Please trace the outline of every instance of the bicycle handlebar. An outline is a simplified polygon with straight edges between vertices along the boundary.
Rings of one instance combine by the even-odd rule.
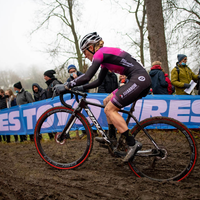
[[[71,94],[71,100],[73,97],[74,94],[75,96],[75,98],[77,102],[79,102],[78,95],[83,96],[81,97],[86,98],[87,94],[88,93],[81,92],[83,91],[73,90],[73,88],[70,90],[65,90],[65,91],[60,93],[59,98],[60,96],[60,100],[63,105],[68,108],[72,108],[72,106],[66,103],[63,98],[63,95],[69,93]]]

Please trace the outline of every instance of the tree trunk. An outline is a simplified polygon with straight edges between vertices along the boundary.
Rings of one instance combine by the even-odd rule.
[[[150,50],[151,63],[155,61],[161,61],[162,63],[162,68],[164,69],[165,73],[169,73],[168,63],[167,54],[167,48],[165,38],[164,21],[162,7],[162,0],[146,0],[147,23],[148,33],[148,35]]]

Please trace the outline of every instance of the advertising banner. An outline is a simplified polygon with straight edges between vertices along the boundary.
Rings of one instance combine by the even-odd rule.
[[[185,124],[189,128],[200,128],[200,96],[198,95],[194,96],[190,95],[149,95],[137,101],[133,115],[140,121],[146,118],[156,116],[165,116],[173,118],[178,120]],[[49,99],[14,107],[8,109],[4,109],[0,110],[0,135],[12,135],[19,134],[17,135],[33,134],[34,132],[35,125],[41,114],[50,108],[62,105],[61,104],[59,97],[55,97],[53,100]],[[102,127],[102,128],[107,130],[108,126],[105,113],[103,108],[97,107],[90,104],[90,108]],[[88,93],[87,100],[98,104],[103,104],[103,99],[108,96],[108,94]],[[71,95],[67,94],[64,97],[66,102],[76,108],[77,103],[75,99],[71,99]],[[133,127],[136,124],[132,118],[129,124],[129,128]],[[82,112],[87,118],[92,125],[90,120],[85,111]],[[126,121],[127,114],[120,113]],[[131,105],[124,108],[126,110],[130,110]],[[92,129],[96,129],[93,125]]]

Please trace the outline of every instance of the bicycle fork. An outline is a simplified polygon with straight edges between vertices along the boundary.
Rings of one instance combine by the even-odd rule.
[[[56,139],[60,142],[61,142],[66,139],[69,138],[70,138],[69,133],[70,130],[77,119],[77,113],[81,112],[82,108],[80,105],[80,103],[79,103],[77,108],[75,108],[71,115],[71,116],[68,121],[60,135],[59,138]]]
[[[111,143],[107,137],[101,126],[98,122],[94,115],[93,114],[90,109],[87,105],[86,106],[84,101],[80,101],[77,108],[75,108],[72,114],[63,130],[58,139],[59,142],[61,142],[65,139],[69,137],[69,135],[68,135],[71,128],[75,122],[77,118],[77,116],[76,118],[77,113],[81,113],[82,109],[84,108],[84,109],[91,120],[97,129],[108,143],[110,144]]]
[[[69,132],[71,128],[75,122],[77,118],[74,113],[73,111],[72,115],[68,121],[66,125],[60,135],[59,138],[56,139],[60,142],[61,142],[66,139],[69,138]]]

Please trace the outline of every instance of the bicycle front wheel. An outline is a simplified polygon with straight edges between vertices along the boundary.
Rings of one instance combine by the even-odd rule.
[[[146,177],[155,180],[162,181],[171,180],[176,181],[180,181],[189,175],[193,169],[195,165],[197,158],[197,148],[193,137],[189,130],[185,125],[178,121],[174,119],[166,117],[154,117],[143,120],[140,124],[148,133],[154,140],[158,146],[161,150],[161,154],[157,150],[154,145],[139,126],[136,126],[131,130],[133,135],[135,135],[135,139],[139,141],[143,144],[141,151],[138,152],[133,161],[129,163],[131,170],[139,177]]]
[[[34,137],[35,145],[38,152],[42,159],[47,163],[53,167],[60,169],[70,169],[75,168],[79,166],[84,163],[89,156],[91,152],[93,145],[93,137],[90,124],[86,118],[80,113],[77,114],[71,124],[69,130],[65,131],[65,139],[61,141],[59,139],[61,133],[72,115],[73,109],[66,108],[61,106],[62,107],[57,107],[51,108],[42,114],[38,120],[35,128]]]

